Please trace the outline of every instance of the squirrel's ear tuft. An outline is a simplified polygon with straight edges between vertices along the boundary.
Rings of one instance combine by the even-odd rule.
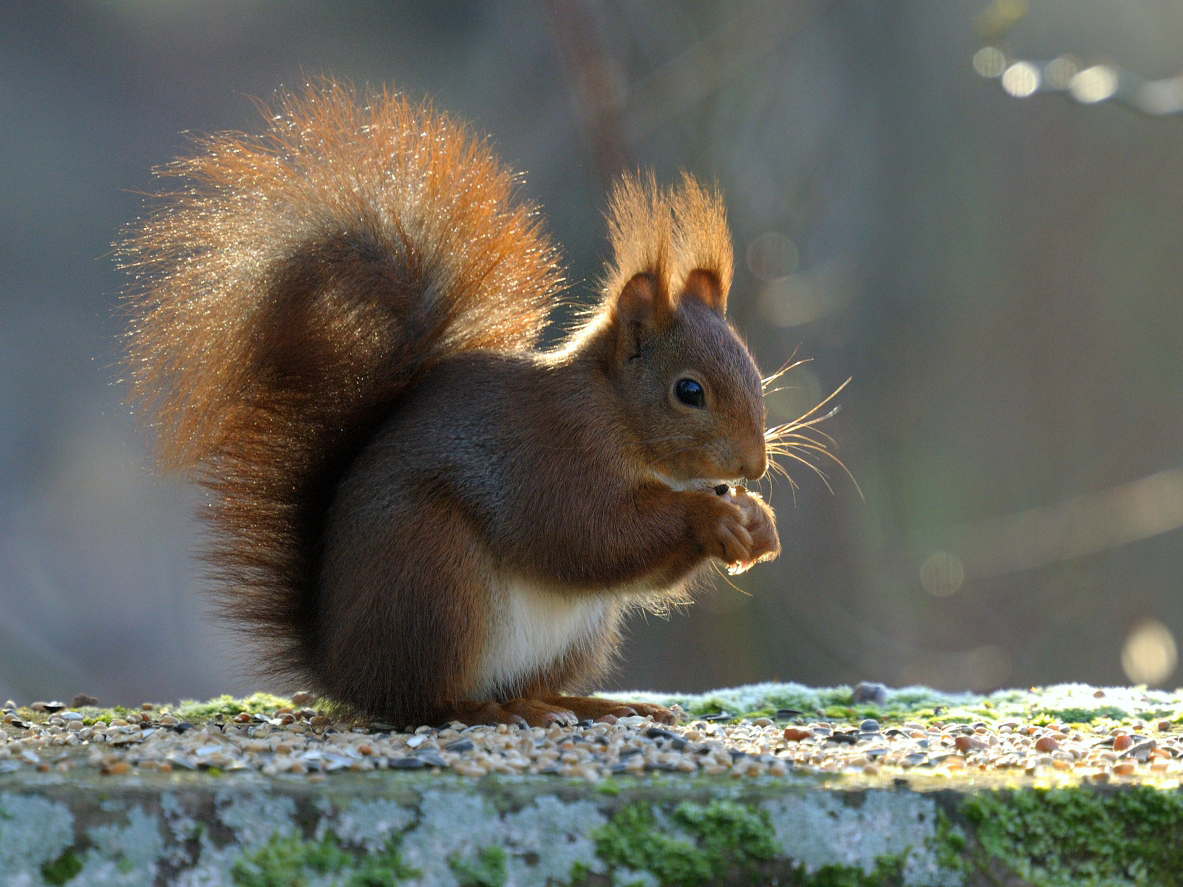
[[[683,171],[681,184],[669,197],[673,221],[674,254],[676,258],[674,279],[681,282],[678,292],[697,298],[720,315],[724,315],[733,273],[733,252],[723,200],[717,188],[708,190]]]
[[[723,316],[733,273],[733,254],[723,201],[717,189],[706,189],[685,172],[678,188],[659,189],[652,172],[643,175],[623,177],[612,193],[608,212],[609,232],[615,258],[604,277],[605,306],[612,306],[640,277],[647,276],[654,294],[654,317],[673,316],[677,298],[694,298]]]
[[[673,245],[673,219],[668,197],[656,184],[655,176],[651,172],[643,176],[624,176],[614,189],[610,198],[608,214],[609,234],[613,252],[613,262],[607,269],[603,283],[605,299],[609,304],[619,299],[638,277],[646,274],[653,280],[655,300],[664,301],[672,315],[671,274],[671,256]]]

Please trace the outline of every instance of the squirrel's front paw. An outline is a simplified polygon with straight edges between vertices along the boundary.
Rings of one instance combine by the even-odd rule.
[[[760,496],[747,490],[743,486],[738,486],[732,491],[726,492],[721,498],[738,507],[743,515],[744,527],[748,533],[751,541],[743,558],[735,561],[728,561],[729,571],[734,574],[745,571],[755,564],[773,559],[779,555],[781,549],[773,512]]]
[[[730,565],[740,563],[745,560],[754,541],[747,527],[744,510],[723,497],[713,497],[707,500],[707,509],[700,513],[697,529],[700,543],[710,556],[717,558]]]

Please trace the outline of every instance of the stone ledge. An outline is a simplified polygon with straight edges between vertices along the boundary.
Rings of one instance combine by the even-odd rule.
[[[132,771],[108,776],[95,768],[42,772],[27,768],[0,775],[0,884],[376,885],[767,884],[855,887],[946,885],[1183,884],[1183,799],[1176,777],[1103,784],[1068,773],[932,772],[886,768],[877,774],[792,771],[785,776],[621,775],[593,782],[541,775],[462,777],[446,771],[331,772],[317,783],[304,776],[266,776],[257,771],[161,773]],[[876,707],[881,722],[975,715],[1066,722],[1065,712],[1106,723],[1152,717],[1179,723],[1178,696],[1134,690],[1103,690],[1105,704],[1089,709],[1077,703],[1096,698],[1092,689],[1077,686],[987,697],[946,697],[913,689]],[[745,702],[785,698],[786,687],[763,686],[704,696],[743,712]],[[843,707],[862,717],[847,688],[816,692],[819,708],[836,723]]]

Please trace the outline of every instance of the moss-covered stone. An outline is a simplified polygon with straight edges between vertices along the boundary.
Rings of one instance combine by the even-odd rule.
[[[937,773],[915,768],[897,786],[889,776],[790,775],[749,779],[684,775],[615,776],[596,785],[543,777],[491,777],[474,782],[445,772],[332,773],[320,783],[238,770],[212,780],[210,771],[101,775],[97,767],[39,773],[24,763],[17,772],[0,768],[0,885],[184,883],[210,885],[422,885],[426,887],[609,887],[613,885],[780,884],[790,887],[965,887],[1022,882],[1037,887],[1068,885],[1183,885],[1183,802],[1173,770],[1150,786],[1089,784],[1073,768],[1024,778],[1020,771]],[[693,716],[713,711],[769,717],[790,708],[813,720],[819,710],[850,721],[872,716],[885,728],[906,721],[1088,723],[1098,735],[1138,718],[1181,722],[1183,694],[1137,688],[1097,689],[1075,685],[977,696],[941,694],[920,687],[887,691],[884,706],[854,704],[850,688],[811,689],[789,684],[765,684],[692,697],[634,696],[682,705]],[[259,694],[172,706],[171,712],[193,723],[226,721],[243,712],[272,714],[289,700]],[[139,717],[139,710],[90,708],[83,713],[92,720]],[[1133,729],[1173,749],[1170,724]],[[1049,789],[1032,787],[1046,778],[1074,786]],[[15,730],[8,727],[14,755],[25,754]],[[21,709],[20,717],[44,722],[48,714]],[[59,746],[44,745],[37,750],[46,760]]]
[[[1146,786],[1134,786],[1121,790],[1065,789],[987,792],[964,798],[959,813],[971,824],[975,840],[970,859],[979,872],[1001,869],[1013,872],[1035,887],[1074,887],[1080,885],[1158,885],[1164,887],[1183,884],[1183,795]]]
[[[772,859],[776,854],[773,829],[765,812],[722,799],[705,805],[683,801],[668,816],[648,805],[636,803],[621,809],[595,836],[598,855],[612,867],[651,873],[660,883],[686,887],[712,883],[732,867],[750,871],[761,861]]]

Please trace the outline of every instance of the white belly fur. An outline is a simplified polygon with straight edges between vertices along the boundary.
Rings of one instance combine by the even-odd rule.
[[[473,698],[486,698],[498,690],[511,692],[527,679],[550,668],[568,652],[591,644],[602,635],[604,627],[619,619],[626,602],[611,593],[591,595],[551,590],[517,577],[501,581],[493,589],[495,617],[490,624],[473,691]]]

